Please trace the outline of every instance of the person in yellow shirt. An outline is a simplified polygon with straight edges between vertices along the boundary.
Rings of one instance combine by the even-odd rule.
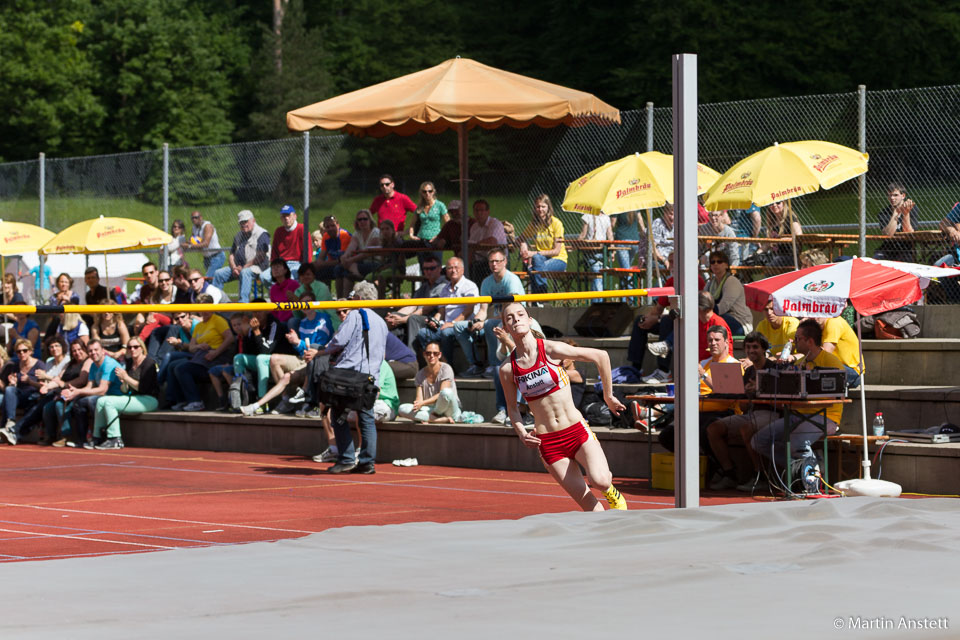
[[[860,358],[860,344],[856,334],[847,322],[841,317],[815,319],[822,329],[823,349],[838,356],[847,372],[847,379],[848,387],[853,388],[860,386],[861,375],[864,371]]]
[[[765,318],[758,323],[756,331],[765,337],[769,343],[769,353],[771,357],[778,358],[785,344],[793,341],[799,319],[792,317],[778,316],[773,309],[773,300],[767,302],[764,310]]]
[[[541,194],[535,200],[533,210],[533,219],[521,235],[520,254],[529,271],[542,272],[546,271],[561,272],[566,270],[567,254],[564,244],[564,229],[561,221],[554,216],[554,211],[549,195]],[[547,278],[541,273],[532,273],[530,279],[530,293],[545,293],[547,289]]]
[[[792,420],[796,425],[790,435],[791,459],[801,458],[806,442],[812,443],[827,435],[834,435],[838,430],[842,415],[843,404],[839,402],[828,406],[825,411],[820,407],[808,409],[795,409]],[[835,355],[822,348],[822,331],[819,323],[813,319],[804,319],[797,327],[795,338],[797,352],[804,356],[803,366],[807,369],[822,368],[844,370],[843,362]],[[778,466],[784,466],[786,457],[782,441],[786,425],[782,418],[761,429],[752,437],[751,444],[754,450],[762,456],[773,459]]]

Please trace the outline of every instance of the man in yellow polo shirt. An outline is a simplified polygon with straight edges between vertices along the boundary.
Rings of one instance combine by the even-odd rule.
[[[861,365],[860,356],[860,344],[856,334],[847,322],[840,317],[816,319],[822,329],[822,348],[840,358],[847,372],[847,379],[848,387],[853,388],[858,387],[860,383],[860,377],[864,370]]]
[[[764,308],[765,318],[758,323],[756,331],[765,337],[769,343],[769,353],[771,357],[776,358],[780,355],[785,343],[793,341],[799,320],[793,317],[777,316],[773,309],[773,301],[769,300]]]
[[[843,404],[839,402],[829,405],[824,412],[822,407],[807,409],[795,409],[792,419],[796,426],[790,434],[791,458],[796,459],[802,456],[806,441],[812,443],[827,435],[832,435],[838,431],[842,414]],[[844,366],[840,358],[822,348],[822,331],[819,323],[813,319],[805,319],[798,325],[795,336],[796,350],[804,356],[803,367],[807,369],[823,368],[844,370]],[[761,429],[752,437],[751,444],[754,450],[762,456],[774,459],[777,466],[784,467],[786,457],[782,441],[785,426],[782,417]]]

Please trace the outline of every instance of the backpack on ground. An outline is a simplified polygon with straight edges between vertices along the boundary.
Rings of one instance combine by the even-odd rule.
[[[255,395],[253,386],[243,373],[235,376],[229,387],[228,394],[228,403],[230,411],[240,412],[241,407],[250,404]]]

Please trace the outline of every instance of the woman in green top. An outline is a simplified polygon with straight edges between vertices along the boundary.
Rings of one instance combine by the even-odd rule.
[[[428,181],[421,184],[420,189],[420,198],[416,212],[417,222],[408,229],[409,240],[417,240],[430,241],[438,235],[443,224],[449,220],[449,215],[445,204],[436,199],[436,192],[434,184]]]

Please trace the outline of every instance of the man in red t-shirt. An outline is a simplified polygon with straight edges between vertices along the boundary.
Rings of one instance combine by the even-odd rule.
[[[416,211],[417,206],[409,197],[395,190],[394,179],[388,174],[384,174],[379,179],[381,194],[374,198],[369,208],[371,212],[377,214],[378,224],[384,220],[389,220],[393,223],[398,234],[404,229],[407,213]]]
[[[336,277],[335,271],[340,262],[340,257],[350,244],[351,236],[349,232],[341,227],[336,217],[331,215],[324,218],[322,223],[323,233],[314,261],[314,268],[318,280],[328,283]],[[339,297],[346,297],[348,292],[337,291]]]
[[[727,350],[728,355],[733,353],[733,344],[732,333],[726,321],[718,314],[714,313],[715,303],[714,299],[708,291],[699,291],[698,296],[698,314],[699,318],[698,329],[698,345],[699,353],[698,360],[703,360],[712,357],[707,344],[707,334],[710,327],[721,326],[726,330]]]
[[[297,213],[293,206],[286,204],[281,207],[280,214],[282,224],[273,232],[271,248],[271,262],[276,259],[283,259],[287,264],[291,272],[291,278],[297,281],[300,265],[304,258],[303,253],[305,228],[303,224],[297,222]],[[268,288],[273,280],[269,270],[261,272],[261,280]],[[311,239],[306,260],[314,253]]]

